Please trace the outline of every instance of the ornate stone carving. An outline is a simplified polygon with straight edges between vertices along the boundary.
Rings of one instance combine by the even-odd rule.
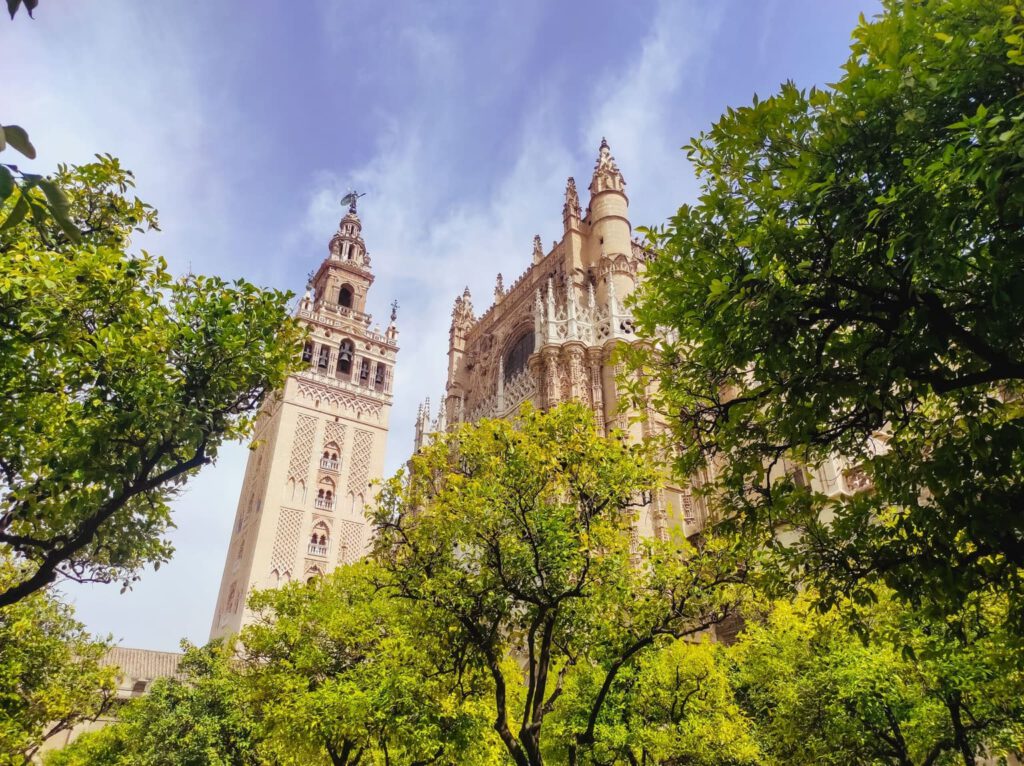
[[[373,433],[357,428],[354,435],[353,446],[350,455],[350,464],[347,488],[347,492],[351,495],[358,495],[364,493],[368,485],[370,461],[372,453]]]
[[[366,543],[365,536],[366,524],[354,521],[343,520],[339,522],[338,537],[338,563],[342,565],[353,563],[361,557]]]
[[[599,153],[590,187],[590,191],[592,195],[609,190],[624,192],[625,181],[615,162],[606,139],[602,138]]]
[[[297,384],[297,393],[300,397],[314,402],[318,400],[329,404],[336,408],[379,418],[383,405],[377,401],[334,388],[332,388],[303,380],[299,380]]]
[[[580,204],[575,182],[574,177],[568,177],[565,193],[565,201],[563,207],[563,221],[565,230],[578,229],[580,224],[581,212]]]
[[[317,419],[311,416],[300,414],[297,419],[297,423],[293,441],[287,476],[289,480],[305,482],[308,478],[312,448]]]
[[[278,519],[271,559],[271,571],[276,571],[281,579],[287,574],[291,576],[295,568],[297,550],[303,515],[301,511],[289,508],[282,508]]]

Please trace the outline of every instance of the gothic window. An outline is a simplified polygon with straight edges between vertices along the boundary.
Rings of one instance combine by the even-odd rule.
[[[378,363],[375,373],[374,382],[374,388],[378,391],[384,391],[385,387],[387,372],[388,369],[386,365]]]
[[[361,361],[359,377],[360,384],[365,386],[369,384],[370,374],[370,366],[371,364],[369,359],[363,358]]]
[[[534,331],[530,330],[525,333],[515,342],[507,353],[504,362],[504,376],[506,383],[510,380],[525,367],[529,356],[534,352],[535,338]]]
[[[330,348],[325,345],[320,346],[318,361],[317,365],[319,369],[325,370],[328,368],[330,359]]]
[[[323,477],[320,481],[318,485],[317,495],[315,501],[315,507],[324,510],[333,510],[335,501],[335,486],[333,481],[327,477]]]
[[[343,339],[339,346],[338,358],[336,370],[336,376],[340,378],[344,376],[346,377],[351,375],[354,350],[354,343],[348,339]]]
[[[340,288],[338,301],[339,305],[347,308],[351,308],[353,303],[353,288],[349,285],[345,284]]]
[[[308,363],[312,362],[313,358],[314,350],[314,345],[312,341],[306,341],[303,348],[302,359],[303,361]]]

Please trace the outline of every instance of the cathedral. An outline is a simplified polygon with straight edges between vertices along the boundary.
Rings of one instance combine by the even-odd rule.
[[[251,590],[317,577],[366,553],[372,530],[365,511],[373,501],[371,482],[382,477],[398,336],[394,310],[387,329],[373,328],[364,307],[373,278],[356,208],[356,194],[348,195],[349,207],[298,309],[298,317],[311,332],[302,353],[305,364],[265,406],[259,418],[237,508],[210,637],[235,634],[247,620],[245,601]],[[428,401],[420,407],[415,426],[415,448],[419,450],[434,433],[483,418],[511,418],[526,401],[543,409],[573,399],[590,406],[601,434],[617,430],[636,442],[663,431],[666,423],[651,408],[639,412],[622,388],[623,365],[615,352],[639,341],[627,299],[642,279],[650,252],[632,237],[626,183],[607,142],[602,139],[583,208],[574,179],[568,178],[562,209],[563,236],[546,250],[535,236],[531,264],[508,287],[499,273],[491,305],[477,317],[468,288],[455,299],[449,333],[447,378],[444,396],[435,414]],[[704,501],[694,490],[707,478],[699,475],[665,484],[642,510],[631,533],[636,537],[695,536],[707,522]],[[812,472],[787,463],[782,469],[828,495],[862,490],[865,478],[839,456]]]
[[[372,531],[364,510],[372,501],[370,481],[382,477],[397,346],[395,315],[386,330],[373,329],[364,307],[373,278],[353,194],[346,198],[350,205],[297,312],[311,334],[303,350],[304,369],[292,375],[261,412],[237,507],[210,637],[233,635],[248,621],[245,602],[250,591],[319,576],[364,554]],[[445,395],[435,418],[427,401],[416,419],[415,445],[418,450],[433,432],[486,417],[511,417],[525,401],[543,409],[573,398],[590,406],[602,434],[617,429],[639,441],[663,427],[652,413],[637,413],[628,406],[620,387],[622,367],[614,352],[622,345],[639,342],[626,300],[641,279],[648,252],[632,235],[625,181],[606,141],[602,140],[583,209],[573,177],[568,179],[562,211],[563,236],[546,251],[535,236],[531,265],[507,288],[498,274],[492,306],[476,317],[469,289],[455,300],[450,329]],[[632,531],[637,536],[694,535],[704,522],[701,504],[688,486],[669,486],[657,492]]]
[[[589,202],[583,210],[574,178],[568,178],[562,211],[563,235],[546,252],[539,237],[534,237],[532,263],[508,288],[499,273],[492,304],[477,318],[468,288],[455,301],[449,335],[448,370],[445,395],[435,418],[428,399],[418,412],[415,441],[418,450],[430,434],[456,423],[514,415],[525,401],[543,409],[574,398],[591,407],[601,433],[617,429],[639,441],[663,427],[653,412],[637,413],[628,406],[621,388],[622,367],[614,353],[621,345],[639,342],[626,300],[640,281],[649,252],[632,237],[626,184],[606,141],[602,140],[589,187]],[[675,530],[689,536],[699,531],[703,522],[701,502],[688,487],[669,486],[659,491],[638,519],[635,535],[663,537]]]
[[[329,244],[328,256],[322,261],[298,307],[297,317],[310,332],[301,357],[306,367],[288,378],[283,389],[270,398],[259,415],[237,507],[211,631],[211,639],[235,634],[247,620],[245,601],[250,591],[321,575],[363,556],[370,538],[370,526],[364,511],[372,501],[370,481],[382,477],[391,404],[394,366],[398,350],[394,308],[387,329],[371,328],[372,318],[365,310],[368,292],[374,280],[357,210],[357,194],[347,195],[348,208]]]

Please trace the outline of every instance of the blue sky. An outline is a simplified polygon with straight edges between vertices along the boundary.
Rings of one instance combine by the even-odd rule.
[[[534,233],[547,245],[561,234],[562,191],[569,174],[586,188],[601,137],[606,136],[626,179],[633,226],[659,224],[696,194],[697,184],[680,148],[726,109],[772,92],[787,78],[807,87],[836,79],[859,13],[878,10],[870,0],[655,0],[505,3],[342,0],[204,2],[200,0],[42,0],[35,19],[0,20],[0,61],[6,72],[0,121],[26,126],[40,153],[34,169],[45,172],[60,162],[86,162],[95,152],[111,152],[136,172],[139,196],[160,209],[162,230],[135,243],[167,258],[173,270],[212,273],[298,291],[322,257],[342,211],[337,202],[349,187],[368,193],[359,206],[377,280],[370,293],[370,311],[385,320],[391,300],[399,300],[400,351],[387,464],[393,471],[412,449],[412,421],[419,401],[442,392],[451,301],[468,283],[479,310],[487,307],[498,271],[511,283],[529,263]],[[117,586],[68,586],[67,591],[88,627],[130,646],[174,650],[182,636],[201,644],[207,637],[247,452],[235,444],[198,477],[176,504],[175,559],[122,595]]]

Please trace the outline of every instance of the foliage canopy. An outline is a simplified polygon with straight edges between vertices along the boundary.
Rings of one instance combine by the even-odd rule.
[[[1024,530],[1024,418],[1019,397],[1024,371],[1024,130],[1020,99],[1024,80],[1024,18],[1021,3],[979,3],[972,0],[888,0],[883,15],[859,23],[843,74],[830,90],[802,91],[788,83],[774,96],[729,112],[687,148],[704,186],[697,204],[684,205],[665,228],[650,233],[658,251],[637,298],[636,315],[647,334],[668,331],[668,339],[638,362],[660,380],[660,405],[675,426],[684,475],[713,465],[724,513],[773,531],[796,528],[801,536],[784,551],[800,577],[816,582],[825,607],[846,591],[869,600],[874,582],[883,581],[904,595],[953,611],[974,591],[996,587],[1023,604]],[[872,481],[874,492],[830,500],[783,480],[793,462],[815,468],[837,453],[848,457]]]
[[[287,294],[196,275],[173,279],[161,258],[126,255],[131,233],[156,226],[156,212],[136,198],[127,198],[133,179],[114,158],[105,155],[92,164],[59,170],[54,181],[68,201],[67,213],[78,236],[72,239],[53,219],[20,223],[0,233],[0,542],[25,563],[20,580],[6,582],[0,594],[0,606],[14,602],[60,578],[129,582],[142,563],[166,561],[171,549],[162,536],[170,524],[168,501],[194,471],[213,460],[222,441],[244,436],[259,405],[282,381],[295,360],[299,330],[287,313]]]

